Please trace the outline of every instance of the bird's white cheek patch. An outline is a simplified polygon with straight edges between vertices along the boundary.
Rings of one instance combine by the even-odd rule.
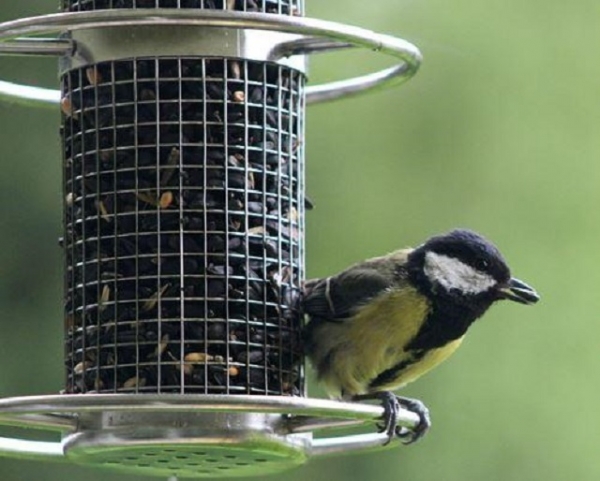
[[[448,290],[456,289],[466,294],[477,294],[485,291],[496,284],[495,279],[485,273],[481,272],[455,258],[432,252],[427,252],[425,256],[424,271],[430,281],[439,283]]]

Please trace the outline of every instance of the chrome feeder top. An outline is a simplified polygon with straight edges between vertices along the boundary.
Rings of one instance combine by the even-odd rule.
[[[383,446],[388,435],[374,433],[373,424],[383,415],[382,407],[306,398],[300,337],[301,315],[296,303],[304,276],[304,216],[310,205],[304,186],[304,106],[402,83],[417,72],[421,59],[418,49],[403,40],[354,27],[302,17],[303,3],[290,0],[161,0],[64,0],[64,12],[0,23],[0,53],[16,55],[55,55],[60,57],[61,91],[0,82],[2,99],[36,105],[60,105],[62,113],[65,281],[65,388],[63,394],[0,399],[0,425],[61,433],[61,441],[47,442],[0,437],[0,454],[31,459],[68,461],[145,475],[185,477],[241,476],[273,473],[304,463],[310,456]],[[306,54],[359,47],[393,56],[399,63],[387,69],[347,80],[306,87]],[[316,438],[316,430],[369,424],[369,433]],[[409,428],[418,423],[418,416],[403,410],[400,423]]]

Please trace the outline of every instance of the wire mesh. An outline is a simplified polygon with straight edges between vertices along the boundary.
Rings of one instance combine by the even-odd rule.
[[[66,11],[84,11],[104,9],[135,8],[191,8],[206,9],[229,10],[270,13],[284,15],[302,15],[304,11],[304,0],[62,0],[62,8]]]
[[[273,64],[232,59],[146,58],[108,62],[66,73],[62,79],[65,218],[66,308],[66,392],[155,392],[295,395],[304,393],[299,318],[296,302],[304,271],[304,194],[302,133],[304,126],[304,77],[295,70]]]

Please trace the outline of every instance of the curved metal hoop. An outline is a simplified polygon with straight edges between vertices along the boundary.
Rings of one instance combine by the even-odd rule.
[[[382,406],[317,399],[276,396],[224,395],[130,394],[55,395],[20,397],[0,399],[0,425],[51,431],[68,432],[77,429],[77,415],[107,412],[186,413],[215,412],[260,413],[285,415],[289,433],[300,433],[325,428],[349,426],[374,422],[384,414]],[[354,449],[377,448],[386,442],[388,436],[384,433],[370,433],[358,435],[313,439],[311,445],[311,455],[329,454]],[[5,455],[25,457],[31,459],[52,459],[59,460],[63,457],[61,444],[57,442],[43,442],[0,437],[0,456]],[[413,429],[420,421],[417,414],[402,409],[399,414],[399,425]]]
[[[290,41],[280,44],[277,52],[279,58],[356,47],[365,48],[391,56],[400,61],[397,65],[377,72],[345,80],[307,87],[307,103],[317,103],[337,99],[376,89],[397,85],[411,78],[419,68],[422,59],[420,51],[415,46],[404,40],[357,27],[317,19],[298,17],[282,17],[270,14],[226,11],[214,11],[182,9],[136,9],[132,10],[103,10],[87,12],[69,12],[26,18],[0,23],[0,54],[25,55],[66,55],[75,48],[71,41],[53,38],[43,39],[27,39],[18,37],[92,28],[155,25],[223,27],[272,31],[290,34]],[[19,100],[34,104],[54,104],[60,101],[59,91],[21,85],[8,82],[0,82],[0,98]]]
[[[188,412],[241,412],[279,414],[352,420],[356,422],[375,421],[382,416],[384,411],[381,406],[310,398],[282,396],[242,395],[156,394],[79,394],[75,395],[48,395],[6,398],[0,400],[0,424],[15,424],[10,419],[33,415],[48,415],[48,427],[55,429],[69,426],[69,422],[57,420],[63,415],[69,415],[107,411]],[[400,417],[402,423],[413,428],[419,421],[418,415],[405,410]],[[24,423],[39,426],[44,424],[39,417],[33,417],[36,421]],[[332,420],[329,427],[334,426],[340,423]]]

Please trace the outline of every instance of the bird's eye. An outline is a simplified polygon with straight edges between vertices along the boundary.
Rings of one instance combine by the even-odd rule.
[[[475,267],[480,270],[485,270],[490,266],[490,262],[486,259],[481,259],[481,258],[476,260]]]

